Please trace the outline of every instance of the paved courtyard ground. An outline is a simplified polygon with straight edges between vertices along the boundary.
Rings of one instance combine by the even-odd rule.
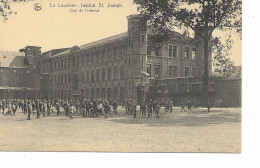
[[[125,114],[123,110],[119,110],[119,115],[110,115],[108,119],[104,119],[102,116],[98,118],[87,118],[77,117],[70,119],[63,116],[55,117],[48,117],[36,119],[36,116],[32,116],[32,120],[27,121],[25,116],[19,110],[16,116],[6,116],[0,115],[0,150],[3,151],[101,151],[106,152],[110,151],[117,152],[234,152],[238,153],[241,152],[241,108],[213,108],[211,113],[208,114],[206,109],[198,108],[194,109],[191,113],[185,112],[181,112],[179,107],[175,107],[173,113],[164,113],[164,108],[161,108],[160,118],[142,118],[138,112],[138,118],[134,118]]]

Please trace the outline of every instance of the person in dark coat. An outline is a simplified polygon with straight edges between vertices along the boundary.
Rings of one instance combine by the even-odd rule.
[[[142,103],[140,107],[141,115],[142,113],[142,118],[145,117],[146,113],[146,104],[144,103]]]
[[[189,111],[191,112],[191,103],[192,102],[188,101],[187,106]]]
[[[27,115],[27,120],[30,120],[31,112],[32,108],[31,107],[30,102],[28,102],[27,109],[28,117]]]

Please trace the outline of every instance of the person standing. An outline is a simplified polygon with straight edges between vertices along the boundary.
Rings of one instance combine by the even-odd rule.
[[[142,113],[142,118],[145,117],[146,113],[146,104],[144,103],[142,103],[140,107],[141,115]]]
[[[47,104],[47,116],[51,116],[50,113],[51,107],[50,102],[47,102],[46,106]]]
[[[109,105],[108,102],[105,102],[104,108],[104,112],[105,114],[104,115],[104,119],[108,118],[109,109]]]
[[[32,108],[31,107],[30,102],[28,102],[27,109],[28,117],[27,115],[27,120],[30,120],[31,112]]]
[[[61,115],[60,110],[60,105],[61,104],[57,103],[56,108],[57,112],[57,116],[60,116]]]
[[[173,109],[173,103],[172,99],[169,103],[170,113],[172,113],[173,112],[172,107]]]
[[[135,102],[133,102],[132,108],[132,112],[134,116],[134,118],[136,118],[137,108],[137,106]]]
[[[155,107],[156,118],[160,117],[159,116],[160,107],[160,103],[158,102]]]
[[[117,115],[117,107],[118,105],[116,101],[114,101],[113,105],[112,103],[113,109],[113,114]]]
[[[187,106],[188,107],[188,111],[192,112],[191,111],[191,103],[192,102],[188,101]]]

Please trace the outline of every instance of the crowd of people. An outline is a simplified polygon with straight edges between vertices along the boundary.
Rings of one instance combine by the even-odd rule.
[[[84,117],[88,117],[92,118],[97,117],[103,114],[106,119],[111,110],[111,106],[113,109],[113,114],[117,114],[117,103],[99,99],[89,100],[85,99],[81,101],[79,100],[62,100],[58,99],[50,100],[32,99],[28,100],[15,99],[11,100],[4,100],[0,101],[0,108],[2,115],[8,115],[15,116],[17,109],[21,109],[22,113],[27,116],[27,120],[30,120],[32,116],[36,115],[37,120],[41,117],[47,117],[49,116],[54,117],[63,115],[72,119],[74,115],[80,115]]]
[[[105,119],[108,118],[109,114],[117,115],[118,103],[117,101],[108,101],[105,99],[96,99],[90,100],[86,99],[78,100],[67,100],[55,99],[51,100],[33,99],[28,100],[26,99],[13,99],[9,100],[4,100],[0,101],[0,112],[4,115],[9,115],[14,116],[19,108],[23,114],[27,116],[27,120],[31,120],[31,116],[36,116],[37,119],[44,117],[54,117],[63,115],[73,120],[73,116],[79,116],[92,118],[101,116],[102,115]],[[146,117],[150,118],[154,115],[157,119],[159,116],[160,109],[163,105],[165,108],[165,113],[169,112],[172,113],[173,111],[173,101],[169,100],[165,101],[154,100],[150,99],[140,104],[140,108],[137,109],[137,102],[131,99],[127,99],[123,101],[122,106],[125,110],[126,115],[131,115],[136,119],[137,115],[138,110],[142,118]],[[189,111],[191,111],[191,104],[189,100],[186,106],[187,106]],[[185,105],[181,105],[181,111],[185,111]]]

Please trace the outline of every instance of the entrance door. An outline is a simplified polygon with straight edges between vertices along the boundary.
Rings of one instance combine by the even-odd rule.
[[[142,86],[137,86],[137,103],[140,104],[144,102],[145,101],[144,90]]]

